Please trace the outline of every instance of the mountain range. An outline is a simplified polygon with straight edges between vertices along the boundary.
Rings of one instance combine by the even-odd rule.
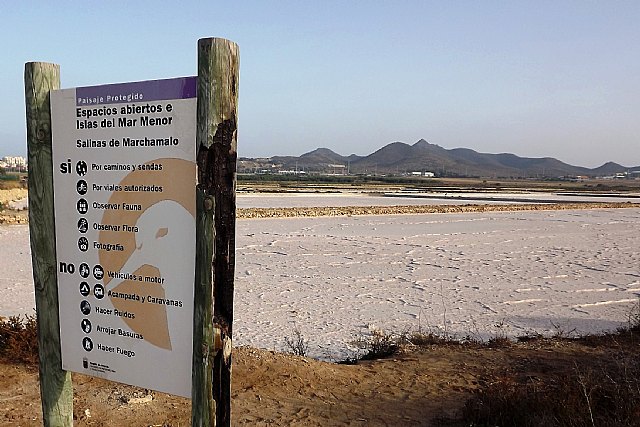
[[[640,166],[629,167],[610,162],[593,169],[571,165],[550,157],[538,158],[529,158],[507,153],[496,154],[480,153],[467,148],[446,149],[422,139],[412,145],[401,142],[393,142],[366,156],[342,156],[327,148],[320,148],[299,156],[277,156],[259,159],[239,158],[239,172],[269,171],[274,172],[285,171],[313,173],[396,175],[431,172],[438,176],[508,178],[545,177],[553,178],[582,176],[601,177],[640,171]]]

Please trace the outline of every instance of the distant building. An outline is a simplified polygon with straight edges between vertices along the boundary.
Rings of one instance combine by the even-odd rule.
[[[306,174],[306,172],[302,170],[279,170],[278,173],[282,175],[297,175]]]
[[[415,176],[433,177],[436,175],[434,173],[430,172],[423,172],[415,171],[410,173],[412,174],[410,175]]]
[[[26,170],[27,166],[27,160],[25,157],[17,156],[4,156],[0,161],[0,167],[11,170],[22,171]]]
[[[328,167],[331,168],[331,173],[330,171],[329,175],[344,175],[348,174],[348,170],[346,165],[340,164],[329,164]]]

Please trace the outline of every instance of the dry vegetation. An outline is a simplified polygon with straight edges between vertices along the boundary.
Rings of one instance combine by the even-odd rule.
[[[38,357],[37,324],[35,316],[27,316],[23,317],[11,317],[7,319],[0,318],[0,360],[11,363],[20,363],[33,364],[37,363]]]
[[[467,213],[501,211],[532,211],[555,210],[590,209],[619,208],[640,208],[640,203],[565,203],[561,204],[534,204],[480,205],[476,204],[460,205],[419,205],[397,206],[363,206],[288,208],[246,208],[238,209],[237,218],[311,217],[330,216],[379,215],[414,214],[443,213]]]

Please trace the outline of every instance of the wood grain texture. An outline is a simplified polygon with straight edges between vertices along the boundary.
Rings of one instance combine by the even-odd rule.
[[[192,420],[192,426],[230,426],[232,329],[235,258],[235,247],[237,136],[237,109],[239,58],[237,45],[227,40],[215,38],[198,40],[198,90],[197,113],[197,166],[198,170],[196,227],[196,277],[195,282]]]
[[[61,359],[56,262],[52,151],[50,101],[49,91],[60,88],[60,73],[58,65],[38,62],[26,63],[24,76],[25,88],[28,164],[29,211],[30,239],[38,326],[40,385],[44,426],[71,426],[73,422],[73,393],[70,373],[62,370]]]

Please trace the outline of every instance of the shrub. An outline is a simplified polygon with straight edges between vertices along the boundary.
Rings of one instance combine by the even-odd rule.
[[[0,357],[10,362],[19,363],[35,364],[38,360],[38,345],[37,324],[35,316],[26,315],[22,318],[18,316],[14,316],[0,321]]]
[[[304,338],[301,332],[298,328],[295,328],[293,332],[293,338],[285,337],[285,344],[292,354],[299,356],[306,356],[308,351],[308,344]]]
[[[508,337],[507,331],[509,326],[504,319],[495,324],[496,331],[492,337],[488,339],[487,345],[492,348],[503,348],[511,346],[512,342]]]
[[[591,367],[583,369],[579,368],[577,363],[572,371],[565,375],[560,374],[547,378],[532,377],[520,378],[516,375],[505,375],[477,393],[464,407],[463,416],[467,426],[487,426],[491,425],[532,427],[577,426],[624,426],[637,425],[637,409],[640,404],[640,357],[635,355],[621,358],[612,357],[597,368]]]
[[[628,317],[628,330],[632,332],[640,332],[640,297],[634,305],[630,311]]]
[[[457,340],[450,336],[445,335],[432,332],[426,333],[419,332],[415,332],[410,335],[408,339],[411,344],[420,347],[426,347],[436,345],[459,345],[464,341]],[[469,337],[463,342],[472,342],[473,340]]]
[[[400,352],[405,347],[412,344],[408,332],[404,332],[400,334],[391,334],[377,329],[372,331],[370,336],[357,339],[352,344],[365,352],[357,358],[352,360],[373,360],[380,359],[392,356]]]

